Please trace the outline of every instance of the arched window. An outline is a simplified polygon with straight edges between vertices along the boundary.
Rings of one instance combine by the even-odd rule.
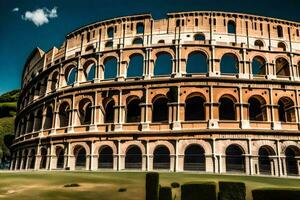
[[[36,150],[32,149],[29,157],[30,159],[29,163],[29,167],[30,169],[34,169],[35,165],[36,158],[35,160],[35,158],[36,154],[35,156],[35,151]]]
[[[78,169],[85,169],[86,165],[86,152],[85,148],[84,148],[80,146],[76,147],[74,151],[75,161],[75,168]]]
[[[277,34],[279,38],[282,38],[283,36],[283,31],[282,26],[278,25],[277,28]]]
[[[109,38],[113,38],[114,34],[114,28],[113,27],[109,27],[107,30],[107,37]]]
[[[56,90],[54,89],[58,88],[58,77],[59,73],[57,71],[53,73],[51,80],[51,86],[50,87],[51,91]]]
[[[205,171],[205,152],[203,148],[199,145],[195,144],[191,144],[193,145],[189,145],[185,150],[184,157],[184,170],[197,171]]]
[[[92,118],[92,102],[88,99],[82,99],[79,103],[79,107],[80,121],[81,125],[91,124]]]
[[[283,42],[279,42],[278,44],[278,48],[282,50],[282,51],[286,51],[286,46]]]
[[[295,147],[290,146],[286,148],[285,153],[286,159],[285,157],[286,167],[287,175],[298,175],[298,168],[297,159],[295,157],[300,155],[295,153],[298,152],[294,150],[297,148]],[[299,152],[299,149],[298,151]]]
[[[139,147],[134,145],[129,147],[128,147],[125,158],[125,169],[141,169],[142,167],[142,153]]]
[[[159,39],[158,44],[164,44],[166,42],[164,40],[160,40]]]
[[[134,39],[132,43],[134,45],[142,45],[143,43],[143,39],[138,37]]]
[[[115,104],[113,100],[111,100],[106,104],[105,111],[105,123],[113,123],[114,121],[114,108]]]
[[[170,54],[166,52],[160,52],[162,53],[158,53],[157,56],[154,66],[154,76],[165,75],[170,75],[172,73],[172,69],[173,63],[171,54]]]
[[[234,34],[236,33],[236,25],[234,21],[230,20],[229,22],[228,20],[227,29],[227,33]]]
[[[201,120],[205,120],[205,110],[204,106],[205,100],[200,96],[196,96],[188,98],[187,98],[185,102],[185,121]]]
[[[197,41],[205,41],[205,35],[201,33],[197,34],[194,35],[194,40]]]
[[[93,81],[95,77],[95,73],[96,67],[95,63],[91,63],[84,66],[84,73],[87,81]]]
[[[290,98],[286,97],[281,97],[278,102],[278,109],[279,121],[284,122],[295,122],[296,120],[295,112],[294,103]]]
[[[235,120],[236,118],[235,106],[234,102],[231,98],[227,97],[221,97],[219,100],[219,120]]]
[[[244,173],[245,171],[245,162],[243,150],[238,146],[236,145],[231,145],[227,147],[226,152],[226,172],[231,172]]]
[[[23,164],[22,169],[26,169],[26,165],[28,157],[28,151],[26,148],[23,155]]]
[[[264,45],[262,41],[261,40],[257,40],[254,42],[254,46],[259,47],[257,48],[262,48]]]
[[[169,170],[170,168],[170,153],[168,148],[164,146],[160,146],[156,148],[155,149],[153,155],[153,169],[165,169]]]
[[[276,75],[279,76],[290,76],[289,63],[285,58],[279,57],[281,58],[277,58],[276,61]]]
[[[112,169],[113,167],[113,152],[112,148],[108,146],[105,146],[99,149],[98,168],[103,169]]]
[[[197,52],[197,51],[189,54],[187,61],[186,68],[186,72],[190,74],[197,73],[207,73],[208,71],[208,67],[207,58],[205,54],[201,52]]]
[[[141,120],[141,112],[140,105],[139,105],[141,102],[139,98],[134,98],[128,102],[127,106],[126,119],[127,123],[134,122],[140,122]]]
[[[105,48],[112,48],[113,46],[113,42],[111,41],[107,41],[105,44]]]
[[[118,64],[117,59],[114,57],[109,57],[105,59],[104,64],[104,79],[111,79],[116,78],[117,74],[117,70]]]
[[[34,126],[33,128],[34,122],[34,114],[32,113],[30,113],[29,118],[27,122],[27,133],[29,133],[33,132],[33,130]]]
[[[60,127],[65,127],[69,125],[69,121],[70,107],[68,103],[66,102],[64,102],[60,105],[59,110],[59,115]]]
[[[52,128],[53,118],[53,112],[52,107],[48,106],[46,109],[46,113],[44,125],[44,129],[48,129]]]
[[[60,147],[59,146],[56,150],[56,155],[57,159],[56,168],[59,169],[63,169],[64,167],[64,149]]]
[[[263,147],[260,147],[258,155],[259,154],[258,160],[259,162],[259,173],[262,174],[270,175],[272,173],[271,170],[271,161],[270,156],[274,155],[270,149],[270,148],[266,146],[261,146]]]
[[[39,109],[36,114],[35,121],[35,125],[34,130],[37,131],[41,130],[42,126],[43,113],[42,110],[43,109]]]
[[[77,78],[77,69],[78,68],[74,67],[68,70],[66,70],[66,75],[67,85],[71,85],[75,83]]]
[[[40,169],[46,169],[47,161],[47,149],[46,148],[42,148],[41,151],[40,165]]]
[[[220,65],[221,74],[235,74],[239,73],[239,65],[237,57],[233,54],[229,53],[227,53],[222,56]]]
[[[152,111],[152,121],[155,122],[164,122],[168,121],[168,115],[169,111],[168,106],[168,99],[165,97],[160,97],[154,100],[156,101],[153,102]]]
[[[266,75],[266,63],[264,58],[260,56],[255,56],[252,61],[252,74],[255,75]]]
[[[141,77],[143,74],[144,59],[143,55],[139,54],[134,54],[130,56],[130,59],[127,70],[127,77]]]
[[[250,97],[248,101],[249,107],[249,117],[250,121],[265,121],[267,120],[267,116],[265,104],[266,104],[265,100],[261,97],[260,97],[252,96],[254,97]]]
[[[143,34],[144,32],[144,24],[142,22],[138,22],[136,26],[136,33],[139,34]]]

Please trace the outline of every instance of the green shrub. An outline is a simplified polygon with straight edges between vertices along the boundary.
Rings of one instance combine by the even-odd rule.
[[[224,182],[220,181],[219,184],[219,200],[245,200],[246,198],[246,188],[244,183],[238,182]]]
[[[70,183],[72,184],[67,184],[63,186],[65,187],[77,187],[81,186],[77,183]]]
[[[216,200],[216,185],[214,182],[210,182],[208,183],[187,183],[181,186],[181,200]]]
[[[172,200],[172,192],[171,187],[160,187],[159,192],[159,200]]]
[[[119,187],[118,192],[126,192],[128,190],[125,188],[120,188]]]
[[[172,182],[171,185],[172,188],[179,188],[180,186],[180,184],[176,182]]]
[[[151,172],[146,174],[146,200],[158,200],[159,190],[159,174],[155,172]]]
[[[253,200],[299,200],[300,198],[300,189],[283,189],[277,188],[279,189],[274,188],[276,189],[269,188],[271,189],[260,189],[252,190]]]

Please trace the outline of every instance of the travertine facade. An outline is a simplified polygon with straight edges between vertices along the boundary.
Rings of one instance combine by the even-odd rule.
[[[107,169],[120,170],[126,169],[183,171],[188,170],[216,173],[236,172],[254,175],[265,174],[276,176],[299,175],[300,170],[300,46],[299,23],[276,19],[250,15],[218,12],[187,12],[168,14],[166,19],[155,20],[149,15],[128,16],[95,23],[80,28],[67,35],[65,41],[60,48],[53,48],[47,52],[38,48],[33,51],[26,62],[23,74],[22,90],[16,122],[16,138],[13,145],[12,170],[25,169],[70,169],[103,170]]]

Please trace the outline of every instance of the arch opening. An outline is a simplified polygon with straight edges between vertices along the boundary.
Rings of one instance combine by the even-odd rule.
[[[111,147],[107,146],[104,147],[99,149],[98,167],[100,169],[112,169],[113,167],[113,151]]]
[[[160,170],[160,169],[164,169],[169,170],[170,168],[170,154],[169,149],[165,146],[160,146],[156,148],[155,147],[153,158],[153,169]]]
[[[233,100],[231,98],[225,97],[221,97],[219,100],[219,120],[235,120],[236,118],[235,104]]]
[[[289,63],[285,58],[279,57],[281,58],[277,58],[276,61],[276,75],[280,77],[281,75],[281,77],[285,77],[290,76]]]
[[[295,158],[296,156],[296,152],[294,148],[289,146],[289,147],[286,148],[285,153],[286,159],[285,157],[286,165],[286,169],[287,175],[293,176],[298,175],[298,168],[297,159]]]
[[[185,121],[203,120],[205,120],[205,105],[204,107],[205,100],[200,96],[195,96],[193,97],[187,98],[186,102],[185,103]]]
[[[155,122],[167,122],[169,118],[168,100],[166,97],[159,97],[153,102],[152,115],[152,121]]]
[[[64,167],[64,149],[60,147],[59,148],[58,147],[56,151],[57,161],[56,168],[59,169],[63,169]]]
[[[140,104],[141,102],[139,98],[135,98],[131,100],[127,105],[126,119],[127,123],[136,122],[140,122],[141,120],[141,111]]]
[[[232,75],[240,73],[239,72],[239,65],[237,57],[233,54],[229,53],[227,53],[222,56],[220,66],[221,74],[228,74]]]
[[[245,159],[243,153],[243,151],[239,146],[235,145],[231,145],[227,147],[226,152],[226,172],[243,173],[245,172]]]
[[[127,77],[131,78],[134,77],[139,77],[143,76],[143,73],[144,59],[143,55],[139,54],[132,54],[134,55],[130,56],[130,59],[127,70]]]
[[[125,169],[141,169],[142,167],[142,153],[139,147],[135,145],[129,147],[126,153],[125,160]]]
[[[264,146],[259,149],[259,155],[258,159],[259,163],[259,172],[260,174],[271,175],[272,171],[271,166],[271,158],[270,160],[271,153],[269,149],[266,147]]]
[[[205,152],[203,148],[199,145],[195,144],[191,144],[193,145],[189,145],[185,150],[184,157],[184,170],[195,171],[205,171]]]
[[[295,112],[294,103],[290,98],[286,97],[281,97],[278,102],[278,109],[279,121],[284,122],[294,122],[296,121],[296,117]]]
[[[106,105],[105,110],[105,118],[104,122],[107,123],[113,123],[114,121],[114,108],[115,104],[114,100],[110,100]]]
[[[249,107],[249,117],[250,121],[266,121],[267,119],[267,115],[266,104],[263,98],[258,99],[257,97],[253,96],[254,97],[250,97],[248,101]]]
[[[255,56],[252,61],[252,74],[255,75],[265,75],[267,74],[266,69],[266,64],[265,59],[259,56]]]
[[[154,68],[154,76],[157,76],[170,75],[172,72],[173,63],[172,59],[173,61],[172,55],[166,52],[162,52],[157,54],[157,57],[155,61]]]
[[[74,153],[75,157],[75,169],[85,169],[86,167],[86,151],[84,147],[79,146],[75,149]]]
[[[109,57],[105,59],[104,64],[104,78],[105,80],[109,79],[113,79],[116,78],[117,74],[117,70],[118,66],[117,58],[113,57]]]
[[[208,72],[208,68],[207,57],[204,53],[200,52],[193,52],[189,54],[187,61],[186,67],[186,71],[188,74],[199,73],[206,73]]]

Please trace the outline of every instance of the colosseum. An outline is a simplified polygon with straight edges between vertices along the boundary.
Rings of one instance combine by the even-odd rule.
[[[146,171],[159,170],[179,172],[184,171],[193,171],[207,173],[236,173],[249,175],[300,176],[300,23],[266,17],[235,13],[199,11],[189,12],[169,13],[165,19],[154,19],[148,14],[120,17],[94,23],[77,29],[68,34],[60,48],[53,47],[46,52],[39,48],[34,49],[26,61],[22,76],[22,90],[18,105],[18,114],[16,118],[16,137],[12,146],[12,159],[11,170],[85,170],[114,171],[129,170]]]

